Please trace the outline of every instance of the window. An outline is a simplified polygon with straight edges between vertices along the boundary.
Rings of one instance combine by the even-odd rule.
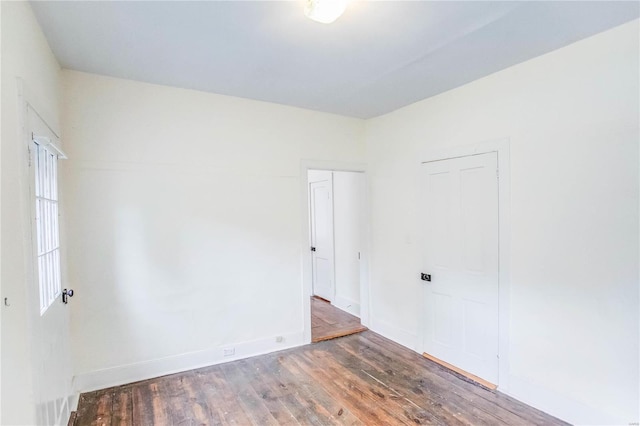
[[[37,261],[40,296],[40,311],[42,315],[47,310],[61,293],[60,247],[59,234],[58,191],[57,169],[58,157],[57,153],[49,149],[49,144],[40,144],[34,140],[33,145],[33,162],[35,169],[35,214],[37,246]]]

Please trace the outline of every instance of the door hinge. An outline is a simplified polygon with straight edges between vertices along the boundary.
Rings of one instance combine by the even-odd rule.
[[[31,167],[32,160],[31,157],[31,150],[30,146],[27,147],[28,159],[28,166]]]
[[[496,169],[496,176],[499,180],[499,169]]]

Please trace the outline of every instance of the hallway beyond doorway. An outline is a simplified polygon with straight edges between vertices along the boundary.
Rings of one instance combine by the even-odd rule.
[[[318,342],[344,336],[361,332],[367,330],[367,327],[362,326],[359,318],[344,311],[332,305],[329,302],[318,297],[311,297],[312,338],[312,342]]]

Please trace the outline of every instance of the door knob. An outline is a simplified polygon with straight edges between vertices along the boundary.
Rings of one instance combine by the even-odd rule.
[[[62,301],[65,305],[66,304],[68,303],[68,299],[69,297],[73,297],[74,293],[75,292],[71,289],[64,289],[62,292]]]
[[[311,247],[311,251],[314,252],[316,251],[316,247]]]

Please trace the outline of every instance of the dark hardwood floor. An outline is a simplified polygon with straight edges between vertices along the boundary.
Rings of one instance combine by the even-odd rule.
[[[367,330],[367,327],[362,326],[359,318],[331,305],[329,302],[312,296],[311,301],[312,342],[318,342],[352,334]]]
[[[364,425],[428,424],[448,425],[559,425],[563,422],[498,392],[491,391],[464,380],[421,356],[370,331],[360,333],[297,348],[81,395],[76,425],[261,425],[331,425],[335,424]]]

